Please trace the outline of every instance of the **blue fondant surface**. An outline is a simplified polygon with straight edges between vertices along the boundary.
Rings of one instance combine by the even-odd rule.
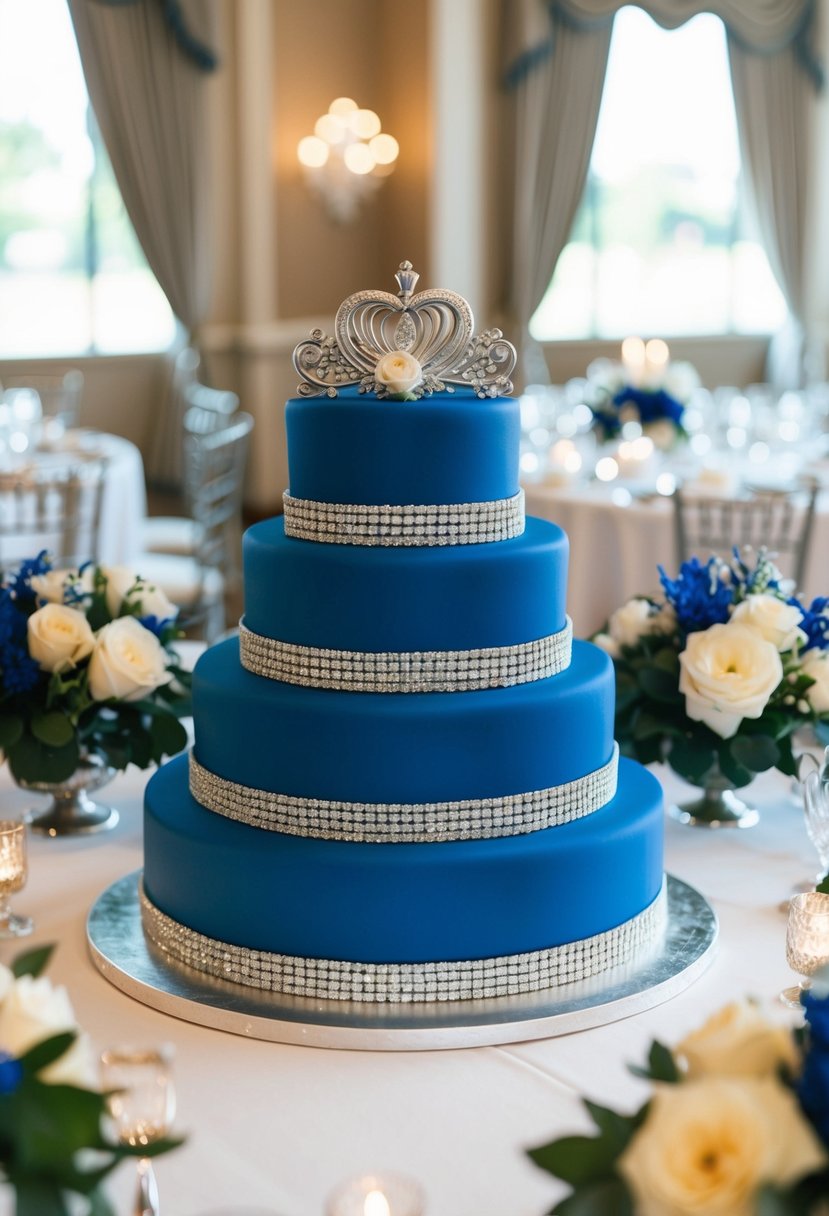
[[[472,649],[528,642],[555,632],[564,627],[568,548],[567,536],[557,525],[529,517],[524,535],[497,543],[436,547],[373,547],[312,543],[285,536],[282,517],[255,524],[244,537],[245,625],[255,632],[286,642],[326,648],[367,651]]]
[[[347,389],[337,398],[293,398],[286,409],[290,488],[293,497],[336,503],[389,504],[438,504],[486,501],[514,496],[518,491],[518,462],[520,431],[519,402],[509,398],[479,399],[469,392],[443,393],[409,402],[383,400]]]
[[[248,672],[240,666],[238,638],[210,647],[196,665],[193,684],[196,754],[201,764],[216,774],[245,785],[288,794],[358,802],[428,802],[514,794],[564,783],[603,766],[611,756],[614,709],[613,662],[591,643],[575,641],[570,668],[547,679],[513,687],[470,692],[381,694],[341,692],[285,684]]]
[[[556,946],[612,928],[640,912],[657,896],[662,880],[662,794],[656,778],[632,761],[621,760],[618,793],[612,802],[594,814],[565,825],[518,837],[433,844],[358,844],[291,837],[238,824],[204,809],[188,794],[186,758],[180,757],[163,766],[148,783],[145,808],[145,885],[150,898],[168,915],[200,932],[236,945],[303,956],[367,962],[414,962],[491,957]]]

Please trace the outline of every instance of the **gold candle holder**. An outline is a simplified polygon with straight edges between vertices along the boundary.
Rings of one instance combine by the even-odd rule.
[[[0,820],[0,938],[14,938],[30,934],[34,926],[32,918],[14,913],[10,908],[9,897],[23,888],[27,880],[28,872],[25,823],[18,820]]]
[[[175,1112],[175,1093],[172,1075],[172,1050],[166,1047],[146,1049],[127,1047],[114,1047],[103,1052],[101,1058],[102,1079],[105,1090],[109,1091],[108,1106],[119,1142],[134,1147],[148,1146],[168,1135]],[[151,1161],[148,1157],[140,1157],[137,1164],[137,1190],[134,1210],[145,1216],[157,1216],[159,1205],[157,1184]]]
[[[339,1186],[329,1197],[326,1207],[326,1216],[423,1216],[425,1199],[422,1189],[416,1181],[403,1175],[392,1173],[378,1173],[350,1179]]]
[[[810,988],[810,977],[820,968],[829,962],[829,895],[815,891],[794,895],[789,903],[786,944],[786,958],[791,969],[803,977],[798,985],[784,990],[780,995],[783,1002],[792,1007],[800,1007],[802,993]]]

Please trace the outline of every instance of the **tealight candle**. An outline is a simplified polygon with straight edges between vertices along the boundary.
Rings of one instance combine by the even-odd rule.
[[[26,846],[26,830],[23,822],[16,820],[0,820],[0,939],[27,935],[33,928],[32,918],[17,915],[12,912],[9,905],[9,896],[24,887],[28,874]]]
[[[644,340],[638,337],[628,337],[623,340],[621,347],[621,358],[627,382],[636,388],[640,385],[644,376],[646,367],[646,346]]]
[[[421,1187],[413,1179],[393,1173],[369,1175],[347,1180],[330,1195],[326,1208],[326,1216],[423,1216],[425,1199]]]

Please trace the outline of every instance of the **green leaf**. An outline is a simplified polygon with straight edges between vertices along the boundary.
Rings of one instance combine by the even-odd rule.
[[[76,1040],[78,1034],[74,1031],[66,1031],[43,1040],[33,1046],[20,1057],[20,1063],[27,1074],[34,1075],[64,1055]]]
[[[643,740],[655,737],[661,737],[673,729],[664,719],[649,711],[644,710],[638,714],[631,734],[635,740]]]
[[[15,1183],[16,1216],[70,1216],[70,1210],[59,1188],[47,1182],[42,1182],[35,1179],[22,1179]]]
[[[654,1041],[649,1052],[647,1067],[643,1068],[636,1065],[629,1066],[629,1070],[633,1075],[658,1082],[675,1083],[681,1081],[681,1074],[672,1053],[669,1048],[657,1041]],[[645,1108],[639,1113],[644,1118]]]
[[[55,783],[64,781],[74,773],[78,766],[80,757],[77,739],[73,738],[66,746],[58,748],[48,746],[37,739],[30,732],[24,732],[17,744],[8,753],[8,759],[13,777],[17,780]]]
[[[736,763],[748,770],[755,772],[762,772],[775,767],[780,757],[780,749],[774,739],[766,735],[738,735],[730,740],[729,745],[731,753]]]
[[[149,732],[152,738],[154,751],[153,758],[159,763],[164,754],[175,755],[184,749],[187,745],[187,730],[174,715],[167,713],[151,718],[149,726]]]
[[[720,768],[724,776],[733,783],[735,788],[741,788],[749,784],[754,778],[756,774],[736,760],[731,749],[732,740],[723,740],[718,749],[718,759]]]
[[[11,964],[10,968],[16,979],[28,974],[35,978],[41,975],[48,965],[55,948],[54,942],[25,952],[17,956]]]
[[[614,1146],[617,1156],[623,1152],[635,1132],[642,1122],[647,1111],[647,1106],[635,1115],[624,1115],[584,1099],[584,1104],[600,1133],[602,1140]]]
[[[638,672],[638,683],[647,696],[660,703],[673,704],[682,701],[682,695],[679,691],[678,682],[675,676],[659,668],[651,666],[645,666]]]
[[[824,893],[829,894],[829,873],[823,879],[816,887],[816,891],[820,893]]]
[[[17,715],[11,714],[2,714],[0,717],[0,749],[7,750],[14,746],[20,738],[23,732],[24,727],[22,718]]]
[[[33,1176],[54,1177],[61,1164],[71,1165],[74,1153],[83,1148],[108,1148],[101,1135],[101,1121],[106,1109],[106,1100],[101,1094],[67,1085],[47,1084],[30,1077],[11,1097],[16,1120],[15,1137],[17,1152],[16,1168],[20,1171]]]
[[[632,676],[616,668],[616,714],[622,713],[632,705],[640,695],[640,691],[637,681]]]
[[[569,1136],[529,1151],[528,1155],[536,1165],[573,1186],[611,1175],[617,1155],[614,1144],[603,1137]]]
[[[689,737],[677,738],[673,740],[667,757],[670,765],[678,774],[692,784],[699,784],[711,769],[716,761],[716,753],[713,740],[710,744],[705,736],[695,734]]]
[[[104,1193],[98,1187],[89,1194],[90,1207],[88,1216],[116,1216],[115,1210],[112,1206]]]
[[[670,674],[678,682],[678,675],[680,667],[679,658],[677,651],[671,647],[664,647],[655,654],[652,661],[657,668]]]
[[[756,1208],[757,1216],[804,1216],[811,1209],[800,1202],[791,1192],[780,1190],[770,1185],[766,1185],[758,1192]]]
[[[609,1178],[601,1179],[580,1187],[564,1200],[559,1202],[553,1210],[553,1216],[634,1216],[634,1209],[629,1191],[621,1178],[614,1176]]]
[[[70,720],[63,714],[57,711],[52,711],[42,714],[36,714],[31,718],[30,728],[34,736],[41,742],[53,748],[62,748],[74,738],[74,729]]]

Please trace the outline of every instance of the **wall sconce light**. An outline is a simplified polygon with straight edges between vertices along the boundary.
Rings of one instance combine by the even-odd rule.
[[[328,112],[317,120],[313,134],[301,139],[297,147],[297,155],[310,188],[320,196],[331,216],[340,223],[347,223],[354,219],[361,203],[377,189],[383,178],[393,172],[400,147],[394,137],[382,131],[379,116],[371,110],[359,108],[353,99],[341,96],[331,103]]]

